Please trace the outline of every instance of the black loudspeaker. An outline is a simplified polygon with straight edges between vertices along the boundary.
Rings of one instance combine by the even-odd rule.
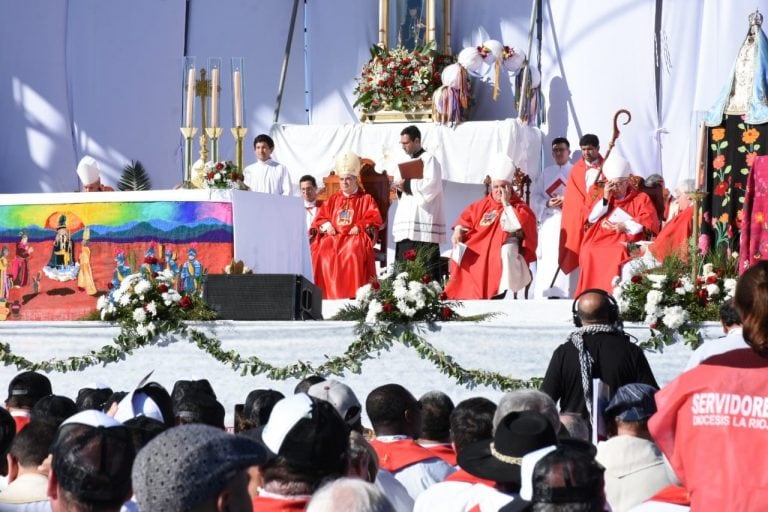
[[[322,291],[301,275],[291,274],[252,274],[228,275],[208,275],[204,290],[204,299],[210,307],[218,313],[220,319],[235,320],[322,320]]]

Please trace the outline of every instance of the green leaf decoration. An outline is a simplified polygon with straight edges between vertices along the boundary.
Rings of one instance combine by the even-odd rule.
[[[148,175],[142,163],[137,160],[132,160],[130,165],[128,165],[123,169],[119,184],[118,185],[118,189],[122,191],[132,191],[151,190],[151,183]]]
[[[746,153],[747,149],[745,146],[739,146],[737,149],[738,152],[744,154],[742,153]]]
[[[761,147],[761,145],[759,144],[753,144],[752,147],[752,151],[754,152],[758,151]]]
[[[720,144],[720,149],[724,149],[728,147],[729,146],[729,142],[727,140],[723,140]]]
[[[718,147],[717,145],[718,144],[712,143],[710,147],[712,151],[717,151]]]
[[[732,165],[730,164],[726,166],[724,170],[724,174],[730,174],[732,167]]]
[[[739,129],[744,130],[746,129],[744,123],[740,123],[737,125]]]
[[[748,175],[749,173],[749,169],[747,168],[742,168],[740,171],[741,174],[744,175]]]

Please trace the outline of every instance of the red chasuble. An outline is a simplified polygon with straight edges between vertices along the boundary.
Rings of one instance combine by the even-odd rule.
[[[456,225],[471,228],[465,235],[464,242],[468,246],[459,266],[451,259],[450,268],[450,278],[445,290],[449,298],[465,300],[472,299],[488,299],[497,294],[502,272],[501,247],[510,235],[501,228],[500,222],[503,206],[501,202],[496,202],[490,194],[483,199],[472,204],[463,211]],[[529,263],[536,260],[537,228],[535,214],[519,197],[513,194],[510,200],[524,233],[520,254]]]
[[[335,193],[319,208],[312,225],[318,232],[316,242],[312,244],[311,249],[315,284],[322,289],[324,299],[343,299],[354,298],[359,287],[376,279],[375,260],[372,242],[365,229],[372,226],[378,229],[382,224],[382,219],[378,208],[372,196],[359,190],[347,197],[341,192]],[[320,227],[326,222],[331,222],[337,235],[330,235],[320,232]],[[360,233],[353,235],[349,231],[356,226]]]
[[[453,466],[457,466],[457,455],[452,445],[450,444],[436,444],[432,445],[422,446],[427,449],[435,455],[435,456],[440,458],[449,464]]]
[[[664,226],[648,249],[658,262],[663,262],[669,255],[676,254],[687,262],[689,240],[692,234],[692,220],[694,211],[694,207],[690,205],[683,211],[679,213]]]
[[[625,197],[619,200],[611,199],[608,212],[586,231],[579,256],[579,265],[581,269],[576,295],[587,289],[594,288],[600,288],[611,294],[612,288],[611,282],[614,276],[620,275],[620,266],[628,257],[627,243],[641,240],[645,238],[645,233],[641,232],[635,235],[627,233],[620,233],[602,227],[603,221],[609,218],[616,208],[620,208],[630,215],[634,221],[653,233],[657,233],[659,229],[659,221],[656,209],[648,195],[629,188]],[[586,208],[582,218],[586,219],[597,201],[603,200],[601,195],[593,204]]]
[[[309,499],[307,498],[287,499],[283,499],[266,496],[257,496],[252,499],[252,506],[254,511],[265,512],[297,512],[304,511],[308,505]]]
[[[584,234],[584,222],[583,211],[585,204],[592,201],[587,197],[586,178],[587,168],[586,163],[582,158],[573,165],[567,180],[563,203],[559,245],[559,264],[563,273],[567,274],[579,267],[579,253]]]
[[[394,473],[404,468],[423,461],[439,458],[429,450],[421,446],[412,439],[406,439],[390,442],[383,442],[375,439],[369,442],[376,452],[379,459],[379,465],[381,468]]]

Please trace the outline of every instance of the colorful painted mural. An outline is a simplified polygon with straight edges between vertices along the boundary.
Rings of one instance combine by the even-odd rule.
[[[0,319],[29,320],[73,320],[84,317],[95,310],[97,297],[108,293],[123,276],[137,272],[154,272],[168,267],[178,275],[179,283],[189,290],[199,290],[209,269],[218,274],[233,258],[233,216],[231,202],[177,201],[154,201],[150,202],[126,202],[11,205],[0,205],[0,254],[7,253],[0,265]]]

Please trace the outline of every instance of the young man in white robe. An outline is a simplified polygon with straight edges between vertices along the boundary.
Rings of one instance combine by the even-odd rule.
[[[257,161],[243,169],[244,182],[251,191],[288,196],[291,195],[291,184],[289,172],[286,167],[271,158],[274,148],[274,141],[267,134],[260,134],[254,140],[254,151]]]
[[[539,222],[539,243],[537,251],[537,264],[534,291],[534,298],[566,298],[572,296],[577,280],[577,273],[566,274],[558,270],[558,246],[560,234],[563,202],[565,188],[572,165],[570,161],[570,146],[567,138],[559,137],[552,140],[552,152],[555,163],[545,168],[533,185],[532,198],[532,206]],[[552,281],[557,272],[557,277]]]

